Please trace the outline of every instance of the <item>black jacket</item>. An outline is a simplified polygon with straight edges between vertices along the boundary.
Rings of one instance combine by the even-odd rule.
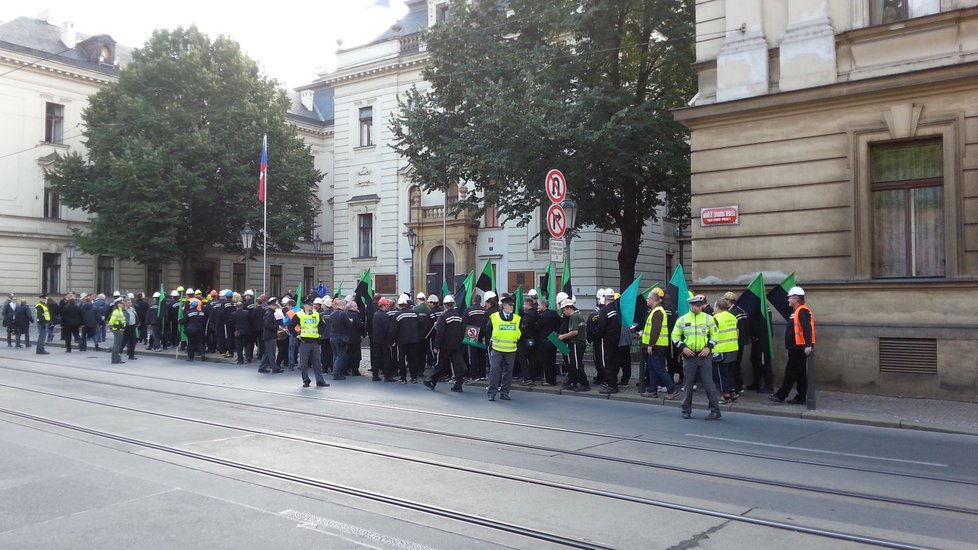
[[[250,312],[246,309],[241,308],[234,311],[231,315],[229,324],[238,335],[243,336],[251,334],[251,325],[249,317]]]
[[[278,330],[282,325],[280,321],[276,319],[274,310],[269,309],[263,318],[262,325],[262,334],[263,340],[277,339]]]
[[[422,340],[420,314],[427,320],[427,315],[417,313],[409,309],[403,308],[398,310],[394,317],[394,327],[392,331],[392,338],[395,343],[399,345],[415,344],[421,342]]]
[[[197,308],[190,308],[185,313],[182,322],[184,325],[184,332],[187,334],[204,334],[205,322],[206,321],[204,312],[196,309]]]
[[[352,318],[344,310],[335,310],[330,317],[330,338],[331,342],[338,342],[342,344],[351,344],[358,342],[359,334],[355,329]]]
[[[559,331],[560,321],[560,317],[555,310],[548,309],[539,313],[536,323],[536,336],[538,340],[538,345],[553,348],[553,344],[546,339],[551,333]]]
[[[82,312],[80,307],[76,303],[66,302],[61,310],[61,323],[63,328],[70,329],[76,329],[82,325]]]
[[[98,313],[95,307],[92,303],[84,303],[80,306],[81,310],[82,326],[91,329],[97,328],[98,323]]]
[[[380,345],[391,345],[393,342],[391,333],[394,320],[388,313],[380,309],[373,313],[371,328],[371,342]]]
[[[25,305],[18,305],[14,312],[13,321],[15,326],[21,329],[25,329],[29,328],[29,325],[35,321],[32,315],[32,307]]]
[[[602,339],[606,345],[612,345],[617,347],[621,336],[621,319],[617,302],[612,302],[602,307],[598,315],[596,327],[596,336]]]
[[[435,334],[433,342],[436,349],[445,350],[456,350],[461,349],[465,331],[462,318],[457,308],[452,307],[441,314],[438,318],[436,325]]]

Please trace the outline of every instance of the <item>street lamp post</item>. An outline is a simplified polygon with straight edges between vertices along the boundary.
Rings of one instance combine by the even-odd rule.
[[[255,233],[250,226],[250,224],[246,222],[240,233],[244,257],[246,261],[250,259],[250,252],[254,242],[254,237]],[[247,272],[245,276],[244,286],[247,287]]]
[[[414,289],[413,287],[414,279],[414,254],[417,244],[417,233],[411,228],[402,234],[406,237],[411,252],[410,275],[409,285],[410,287],[409,292],[413,293]]]
[[[317,232],[312,240],[312,243],[316,257],[315,261],[317,275],[320,264],[320,256],[323,246],[323,242],[318,233]],[[318,280],[322,280],[321,276]]]
[[[64,246],[64,250],[67,261],[67,269],[66,273],[67,285],[67,291],[70,292],[71,290],[71,270],[72,260],[75,255],[77,249],[76,244],[72,241],[68,241]]]

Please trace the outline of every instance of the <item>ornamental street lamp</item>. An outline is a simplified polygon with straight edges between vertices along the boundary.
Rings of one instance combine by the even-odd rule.
[[[417,244],[418,235],[411,227],[405,232],[403,234],[407,240],[411,252],[410,275],[409,286],[412,287],[408,290],[413,294],[414,289],[413,285],[414,281],[414,254]]]
[[[240,233],[243,248],[246,255],[247,256],[253,245],[255,232],[251,228],[249,223],[246,222]]]
[[[312,240],[313,247],[315,254],[315,259],[316,271],[318,272],[320,262],[319,261],[323,245],[323,242],[318,233],[317,232]],[[320,277],[320,281],[322,280]]]

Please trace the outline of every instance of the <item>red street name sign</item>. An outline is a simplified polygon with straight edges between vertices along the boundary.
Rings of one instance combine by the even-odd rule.
[[[739,208],[736,204],[732,206],[716,207],[702,208],[700,214],[700,223],[702,227],[724,225],[739,225]]]

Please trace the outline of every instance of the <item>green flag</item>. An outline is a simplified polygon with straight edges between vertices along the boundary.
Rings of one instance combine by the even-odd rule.
[[[762,274],[758,273],[754,280],[749,284],[746,291],[741,294],[737,301],[737,305],[747,314],[752,327],[761,327],[762,329],[756,332],[760,337],[761,341],[757,342],[768,355],[768,362],[773,356],[774,347],[772,333],[770,313],[765,293],[765,287]]]
[[[341,282],[338,286],[334,287],[336,288],[336,293],[335,291],[334,297],[342,297],[342,287],[343,283]]]
[[[451,292],[448,283],[446,279],[443,279],[442,296],[442,298],[451,294]]]
[[[179,301],[178,316],[177,314],[178,322],[178,326],[179,340],[182,342],[187,342],[187,338],[184,331],[184,326],[182,322],[185,315],[185,306],[187,301],[185,297],[180,297]]]
[[[296,293],[296,299],[297,303],[301,304],[304,300],[303,290],[302,285],[302,281],[300,281],[297,286]]]
[[[556,293],[556,284],[554,272],[554,266],[553,262],[548,262],[546,282],[545,288],[549,309],[556,310],[556,305],[555,301]]]
[[[563,341],[559,339],[558,335],[552,331],[546,338],[563,354],[567,355],[570,351],[569,347]]]
[[[790,320],[793,311],[788,302],[788,291],[796,285],[794,272],[792,272],[766,295],[768,303],[781,314],[786,321]]]
[[[689,292],[681,263],[676,268],[673,275],[668,284],[668,290],[669,304],[672,310],[676,312],[677,318],[682,316],[689,312],[688,296]]]
[[[459,288],[457,288],[454,295],[456,306],[461,313],[471,305],[472,301],[474,278],[474,271],[470,271]]]
[[[523,288],[520,284],[514,292],[515,301],[515,305],[516,303],[515,309],[518,313],[522,311],[524,297],[523,292]]]
[[[642,276],[640,274],[622,293],[620,297],[619,304],[621,315],[622,326],[630,327],[635,323],[636,304],[639,294],[639,288]]]
[[[496,292],[496,282],[491,260],[487,260],[482,271],[476,281],[475,288],[483,291],[483,293],[490,291]]]
[[[571,268],[569,262],[569,255],[565,253],[564,256],[564,261],[562,279],[562,291],[567,294],[569,298],[573,298],[573,293],[571,279]]]

